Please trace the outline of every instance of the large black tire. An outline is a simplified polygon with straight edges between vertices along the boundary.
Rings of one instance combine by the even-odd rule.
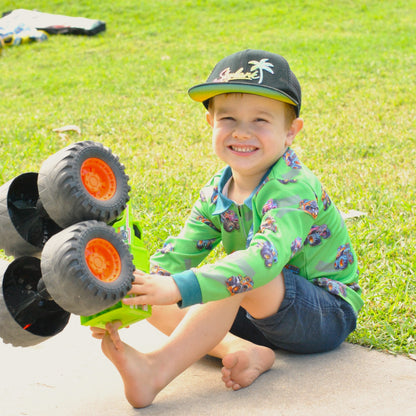
[[[96,220],[108,223],[119,217],[125,208],[128,201],[130,188],[124,166],[112,152],[101,144],[90,141],[83,141],[71,145],[52,155],[43,163],[39,172],[38,185],[41,203],[50,217],[63,228],[84,220]]]
[[[62,229],[47,216],[39,205],[38,200],[39,195],[37,185],[38,173],[29,172],[19,175],[0,187],[0,248],[4,249],[7,255],[17,257],[25,255],[34,256],[39,256],[42,249],[45,243],[52,235]]]
[[[78,223],[65,229],[51,238],[45,245],[42,253],[41,262],[42,277],[48,292],[57,303],[64,309],[74,314],[86,316],[95,314],[114,305],[124,297],[132,286],[134,269],[133,258],[126,245],[112,227],[102,222],[92,220]]]
[[[68,323],[70,315],[52,300],[43,297],[38,290],[38,284],[41,278],[40,259],[33,257],[21,257],[10,263],[4,260],[0,260],[0,336],[4,342],[17,346],[26,347],[38,344],[61,332]]]

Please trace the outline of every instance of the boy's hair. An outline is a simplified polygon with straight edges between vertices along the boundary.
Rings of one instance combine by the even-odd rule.
[[[287,128],[289,128],[294,120],[297,118],[297,115],[295,106],[285,102],[283,102],[284,106],[285,124]],[[213,107],[214,97],[211,97],[211,98],[205,101],[204,104],[208,111],[212,111]],[[236,93],[224,93],[224,95],[234,94]]]
[[[300,85],[295,75],[291,70],[287,61],[282,56],[262,50],[251,50],[249,49],[233,54],[224,58],[216,65],[205,83],[190,88],[188,92],[191,98],[199,102],[203,102],[207,109],[209,99],[217,95],[227,93],[249,93],[275,99],[290,104],[295,110],[295,116],[299,116],[301,105],[301,90]]]

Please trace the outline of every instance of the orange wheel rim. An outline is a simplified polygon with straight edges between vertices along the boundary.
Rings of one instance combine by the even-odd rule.
[[[81,179],[83,184],[89,193],[91,195],[95,198],[101,200],[109,200],[115,195],[116,189],[116,179],[112,170],[108,164],[100,159],[96,158],[88,158],[83,163],[81,167]]]
[[[119,254],[113,245],[106,240],[99,238],[95,238],[88,242],[85,249],[85,258],[88,266],[92,274],[99,280],[107,283],[115,281],[120,276],[121,270],[121,262]]]

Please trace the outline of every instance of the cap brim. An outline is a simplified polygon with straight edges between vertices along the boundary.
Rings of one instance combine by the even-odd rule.
[[[233,83],[229,83],[208,83],[200,84],[190,88],[188,91],[189,96],[194,100],[198,102],[203,102],[217,95],[228,93],[245,93],[258,95],[284,102],[297,106],[299,104],[292,99],[288,95],[281,91],[254,85],[253,84]]]

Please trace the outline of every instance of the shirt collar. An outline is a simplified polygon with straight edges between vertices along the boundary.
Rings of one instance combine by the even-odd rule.
[[[213,215],[218,215],[228,210],[233,203],[233,201],[223,194],[224,187],[228,181],[232,176],[232,172],[230,166],[227,166],[223,171],[220,178],[218,185],[218,189],[213,192],[217,192],[217,196],[215,204],[216,204],[216,208],[213,213]]]
[[[216,204],[216,208],[213,213],[213,215],[217,215],[221,214],[229,209],[231,205],[236,202],[231,200],[223,194],[223,191],[225,186],[232,176],[232,171],[230,166],[227,166],[223,171],[220,178],[218,185]],[[252,199],[264,182],[269,175],[275,164],[273,164],[268,170],[261,180],[257,186],[250,195],[244,202],[244,205],[248,207],[252,211]]]

